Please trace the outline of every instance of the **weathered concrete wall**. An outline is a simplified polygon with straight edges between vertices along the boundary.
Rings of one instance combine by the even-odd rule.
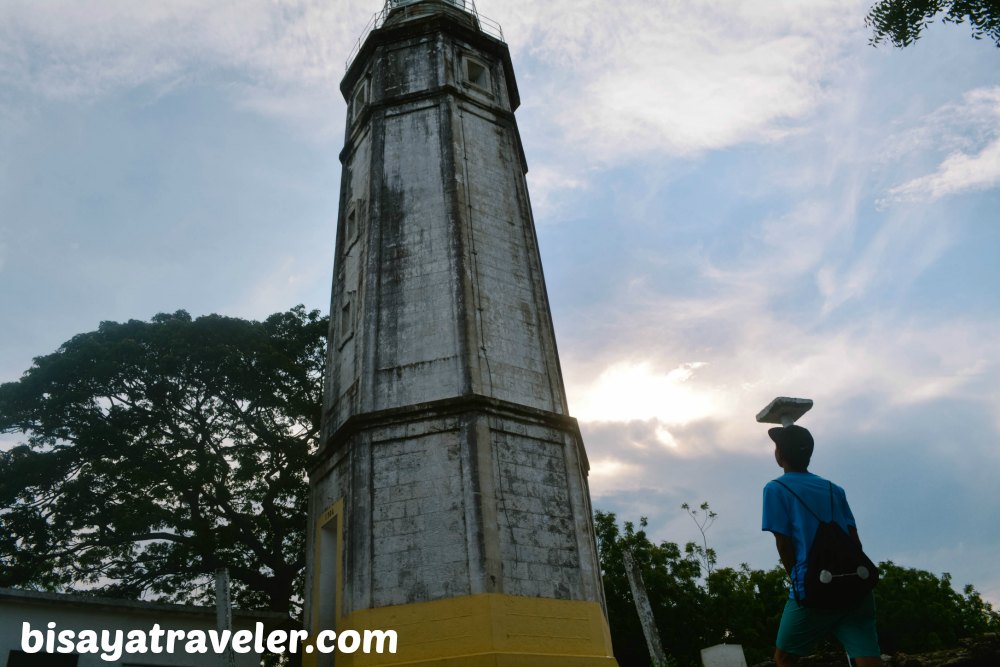
[[[331,415],[328,437],[352,415],[465,394],[482,394],[565,414],[565,401],[524,177],[523,160],[501,59],[441,32],[413,37],[379,49],[350,91],[335,279],[331,309],[331,367],[325,408]],[[470,61],[484,70],[477,84],[468,82]],[[361,372],[366,365],[374,365],[375,374]]]
[[[419,434],[384,433],[389,439],[375,443],[373,450],[373,502],[372,531],[373,607],[470,594],[463,495],[463,474],[460,457],[462,444],[459,430],[439,431],[440,424],[426,424]],[[397,426],[397,431],[408,430]]]
[[[380,283],[376,306],[375,331],[365,331],[365,337],[376,341],[376,361],[373,404],[364,407],[377,410],[454,396],[462,394],[460,347],[456,306],[459,294],[454,243],[442,176],[442,110],[438,104],[394,110],[384,121],[383,179],[380,195]]]
[[[497,429],[493,443],[499,460],[499,520],[504,572],[504,591],[511,594],[581,600],[584,596],[580,574],[580,560],[575,535],[574,510],[580,511],[579,503],[575,508],[567,481],[563,442],[565,435],[554,430],[500,422],[493,427]]]
[[[474,297],[478,317],[480,368],[486,368],[486,373],[480,373],[475,389],[479,393],[560,413],[565,410],[552,330],[533,230],[533,225],[514,132],[501,120],[472,105],[460,103],[457,107],[459,139],[465,147],[459,166],[466,208],[459,213],[468,227]]]
[[[343,172],[337,247],[329,340],[327,372],[324,390],[328,403],[334,396],[341,417],[335,421],[341,422],[356,404],[360,373],[360,339],[355,336],[365,292],[365,279],[371,269],[363,259],[369,256],[369,241],[367,232],[370,228],[370,174],[366,166],[371,162],[372,143],[370,127],[365,127],[355,138]],[[353,219],[352,224],[347,225],[349,217]]]
[[[312,473],[312,516],[317,517],[344,498],[344,555],[342,612],[488,592],[571,600],[601,600],[597,562],[590,525],[591,510],[579,456],[581,446],[573,421],[499,402],[487,402],[477,408],[458,401],[443,401],[373,418]]]
[[[569,419],[525,179],[526,169],[513,112],[518,100],[505,45],[439,18],[376,31],[362,49],[342,87],[349,104],[331,316],[330,359],[325,398],[324,448],[312,473],[306,618],[313,614],[319,518],[336,515],[343,532],[340,613],[486,593],[567,600],[603,601],[586,480],[587,463],[575,420]]]

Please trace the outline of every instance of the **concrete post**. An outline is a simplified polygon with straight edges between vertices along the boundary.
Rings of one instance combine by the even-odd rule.
[[[641,573],[632,556],[631,552],[625,550],[623,557],[630,588],[646,640],[649,653],[654,665],[666,665],[667,658],[661,644],[658,631]]]

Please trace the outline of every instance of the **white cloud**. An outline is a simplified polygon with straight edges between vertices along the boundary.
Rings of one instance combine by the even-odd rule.
[[[914,179],[891,189],[888,194],[888,201],[907,201],[936,200],[946,196],[967,192],[990,189],[1000,184],[1000,136],[976,154],[954,153],[950,155],[942,162],[934,173]]]
[[[672,62],[670,53],[664,53],[658,34],[644,33],[614,58],[613,63],[587,82],[561,119],[565,132],[574,142],[587,142],[595,155],[608,156],[653,151],[682,155],[724,147],[748,141],[764,141],[781,137],[789,130],[782,122],[799,116],[813,108],[819,92],[783,63],[794,63],[810,57],[811,44],[806,40],[791,37],[764,44],[742,44],[743,51],[716,52],[702,47],[697,62]],[[700,38],[681,48],[686,52],[699,51]]]
[[[829,0],[811,3],[712,1],[693,4],[629,0],[610,6],[602,0],[539,2],[520,0],[502,3],[480,2],[480,11],[499,20],[515,54],[515,68],[531,83],[542,121],[550,125],[563,143],[560,152],[580,163],[605,164],[636,153],[692,154],[747,142],[775,140],[797,130],[797,123],[824,98],[824,79],[831,74],[834,53],[852,33],[858,3]],[[338,88],[345,59],[379,2],[355,0],[332,3],[319,0],[224,0],[179,0],[168,4],[107,0],[83,4],[69,0],[10,0],[0,12],[0,85],[56,99],[88,99],[145,84],[163,89],[217,75],[230,79],[232,92],[245,108],[284,119],[307,132],[327,137],[340,133],[342,105]],[[588,175],[580,172],[553,184],[551,189],[572,188]],[[539,203],[547,206],[543,180]]]
[[[590,461],[589,482],[592,488],[600,489],[603,494],[616,490],[626,490],[630,488],[630,481],[641,473],[641,467],[634,463],[626,463],[617,458],[611,457],[607,457]]]
[[[887,144],[887,154],[896,159],[909,158],[915,153],[931,150],[945,150],[947,154],[932,173],[913,178],[888,190],[887,194],[878,200],[878,205],[883,208],[894,203],[934,201],[948,196],[990,189],[1000,185],[1000,93],[1000,87],[974,89],[966,93],[960,104],[948,104],[928,115],[918,127],[891,139]]]
[[[696,382],[690,382],[698,369],[706,364],[698,362],[685,363],[665,372],[657,369],[648,361],[618,361],[605,368],[594,381],[579,389],[574,404],[574,413],[579,419],[587,421],[622,421],[657,419],[664,424],[683,424],[710,416],[715,410],[715,398],[703,388],[699,388]],[[662,439],[669,444],[673,440],[665,434]]]
[[[551,222],[557,211],[557,205],[556,200],[560,194],[570,191],[578,191],[584,189],[587,184],[586,177],[572,173],[570,165],[557,168],[551,165],[542,165],[530,169],[527,175],[533,212],[536,217],[535,224],[542,224],[542,221]]]
[[[308,116],[312,131],[327,132],[341,102],[338,84],[344,70],[344,59],[373,10],[370,3],[359,0],[332,3],[315,0],[268,2],[264,0],[179,0],[169,3],[137,3],[126,0],[109,0],[81,3],[70,0],[25,1],[11,0],[0,11],[0,81],[8,90],[26,91],[49,99],[86,100],[142,85],[171,88],[179,81],[193,82],[218,73],[230,80],[233,89],[249,107],[298,121]]]
[[[765,430],[753,416],[776,395],[814,398],[817,406],[802,422],[822,432],[857,433],[877,427],[901,411],[958,402],[979,406],[991,419],[1000,414],[1000,392],[987,381],[1000,360],[1000,347],[991,331],[1000,325],[994,312],[978,312],[946,320],[904,310],[900,303],[874,299],[906,290],[961,239],[955,225],[941,225],[939,216],[892,211],[875,216],[864,210],[880,145],[865,138],[878,135],[857,98],[864,92],[850,76],[830,84],[844,102],[824,107],[809,133],[790,143],[788,175],[769,164],[745,192],[717,194],[736,197],[753,207],[759,201],[782,201],[758,214],[754,209],[738,227],[712,229],[725,249],[714,252],[707,232],[682,253],[665,245],[648,251],[658,259],[629,263],[628,275],[635,279],[587,312],[579,311],[559,328],[570,333],[560,341],[572,414],[581,420],[591,455],[640,466],[641,473],[620,479],[608,471],[595,486],[598,494],[627,486],[662,488],[662,472],[680,463],[698,460],[709,467],[725,454],[768,456]],[[953,129],[949,146],[968,148],[970,118],[995,118],[991,98],[984,94]],[[658,263],[691,267],[690,283],[669,284],[679,272],[657,273]],[[668,372],[694,360],[703,362],[686,381],[667,382]],[[663,196],[634,214],[635,219],[662,219]],[[667,411],[673,394],[680,414]]]
[[[742,3],[728,0],[694,3],[622,1],[612,6],[598,0],[539,3],[523,0],[503,4],[505,32],[514,49],[532,53],[540,69],[549,64],[560,76],[537,83],[547,99],[545,116],[590,159],[607,163],[627,155],[650,152],[685,155],[747,142],[775,140],[796,129],[795,122],[814,109],[823,97],[823,81],[833,68],[831,55],[851,33],[850,26],[856,23],[855,3]],[[494,11],[491,3],[481,2],[483,12]]]
[[[908,285],[928,269],[952,246],[954,229],[941,225],[936,218],[923,215],[907,215],[900,211],[883,218],[868,243],[854,253],[829,257],[817,273],[817,283],[823,297],[822,314],[827,316],[850,301],[863,301],[871,288],[890,279],[898,286]]]
[[[779,267],[770,275],[761,267],[747,267],[743,283],[737,273],[726,273],[701,297],[658,296],[648,291],[618,293],[614,302],[594,306],[592,311],[580,312],[563,328],[574,333],[561,343],[570,410],[582,423],[618,429],[620,443],[667,446],[679,456],[700,456],[759,447],[760,427],[752,417],[777,394],[814,398],[817,406],[807,419],[810,423],[833,426],[844,420],[856,422],[859,429],[902,407],[961,397],[982,405],[990,414],[1000,412],[1000,391],[987,382],[1000,357],[1000,344],[989,332],[999,324],[992,313],[961,320],[900,319],[891,308],[842,321],[831,320],[823,308],[797,309],[793,317],[782,313],[780,286],[809,275],[817,261],[793,268]],[[858,397],[866,397],[864,413],[855,413]],[[764,264],[776,261],[774,256],[761,255]],[[638,433],[633,430],[636,421],[646,424]]]

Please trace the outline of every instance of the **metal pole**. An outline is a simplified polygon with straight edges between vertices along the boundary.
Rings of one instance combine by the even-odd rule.
[[[216,594],[217,630],[221,635],[226,630],[231,641],[227,643],[225,652],[219,655],[219,663],[221,667],[235,667],[235,655],[231,646],[232,626],[232,610],[228,569],[223,567],[216,570]]]

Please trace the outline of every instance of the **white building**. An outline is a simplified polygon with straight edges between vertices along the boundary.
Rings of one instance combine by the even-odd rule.
[[[206,607],[101,598],[0,588],[0,667],[124,667],[129,666],[160,667],[221,667],[220,655],[213,650],[210,642],[205,653],[190,653],[185,650],[185,642],[174,640],[175,650],[171,653],[165,651],[114,655],[115,650],[93,652],[47,653],[44,646],[40,652],[28,652],[22,649],[33,650],[42,637],[53,636],[52,648],[59,649],[58,634],[65,630],[72,631],[74,645],[83,640],[79,633],[85,630],[95,631],[99,642],[103,631],[108,631],[108,642],[114,642],[117,630],[126,639],[132,630],[141,631],[148,637],[156,624],[164,634],[157,642],[164,650],[167,646],[167,631],[215,630],[216,626],[216,612],[214,607]],[[249,612],[233,611],[233,631],[244,630],[255,632],[257,623],[261,623],[264,632],[289,626],[289,620],[285,615],[274,612]],[[260,653],[235,654],[236,667],[258,667],[261,660]],[[27,646],[21,646],[26,624],[33,634]],[[102,652],[113,660],[102,658]],[[123,640],[119,647],[124,648],[126,644]]]

